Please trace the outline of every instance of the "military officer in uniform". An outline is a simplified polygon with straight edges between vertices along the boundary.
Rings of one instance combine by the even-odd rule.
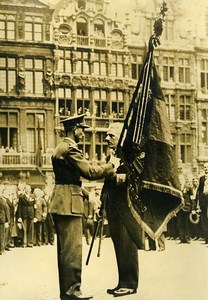
[[[82,140],[84,133],[84,129],[88,127],[84,122],[84,114],[81,115],[68,118],[62,121],[65,130],[66,136],[60,144],[56,148],[52,156],[52,163],[55,176],[55,184],[51,200],[50,211],[53,217],[57,236],[57,244],[58,266],[59,276],[60,296],[61,300],[78,299],[89,299],[93,296],[86,296],[82,294],[81,289],[82,253],[82,228],[83,198],[80,177],[90,180],[94,180],[104,178],[114,173],[112,162],[99,166],[91,163],[83,157],[82,153],[78,148],[77,143]]]

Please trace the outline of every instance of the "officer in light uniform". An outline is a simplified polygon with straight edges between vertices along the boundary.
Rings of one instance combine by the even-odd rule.
[[[60,144],[56,148],[52,156],[52,163],[55,176],[55,185],[52,196],[50,210],[54,221],[57,237],[57,244],[58,266],[59,274],[60,300],[79,299],[89,299],[93,296],[86,296],[82,294],[81,289],[82,253],[82,225],[83,203],[83,198],[80,177],[90,180],[95,180],[107,177],[114,173],[113,167],[112,163],[103,164],[102,166],[92,164],[84,158],[82,153],[78,148],[77,143],[82,140],[84,133],[84,129],[89,127],[84,122],[84,114],[66,119],[62,121],[65,130],[66,136]]]

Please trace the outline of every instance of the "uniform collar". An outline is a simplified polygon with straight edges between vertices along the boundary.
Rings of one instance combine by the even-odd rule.
[[[68,143],[76,145],[77,143],[72,139],[68,137],[65,137],[63,141]]]

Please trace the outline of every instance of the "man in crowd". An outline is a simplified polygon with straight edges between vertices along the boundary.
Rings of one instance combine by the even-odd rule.
[[[199,182],[199,184],[197,194],[198,199],[201,212],[201,218],[204,235],[205,240],[204,243],[207,244],[208,244],[208,213],[207,215],[208,209],[208,162],[207,162],[205,163],[204,164],[204,175],[200,177]]]
[[[23,239],[23,247],[33,247],[34,229],[35,208],[35,201],[31,186],[23,183],[22,185],[22,183],[18,185],[18,190],[19,200],[17,210],[17,219],[19,223],[23,225],[24,231],[23,229],[24,234]]]
[[[9,226],[10,217],[9,212],[9,208],[6,202],[6,198],[4,196],[4,189],[5,191],[4,185],[1,185],[0,188],[0,255],[2,255],[5,250],[5,228],[8,228]]]
[[[109,127],[107,133],[106,140],[112,153],[107,159],[117,166],[117,170],[114,176],[105,179],[104,185],[102,190],[101,197],[102,203],[106,202],[106,210],[110,234],[113,241],[116,256],[118,272],[118,283],[116,287],[111,289],[107,289],[107,293],[111,294],[115,297],[118,297],[136,293],[138,285],[138,251],[137,246],[133,240],[126,226],[123,222],[122,213],[118,207],[116,199],[120,200],[124,197],[127,197],[127,187],[125,170],[122,164],[120,164],[120,159],[115,157],[114,151],[117,147],[118,141],[123,125],[120,123],[112,123]],[[103,214],[101,210],[99,214]]]
[[[203,232],[201,220],[200,215],[200,210],[198,198],[197,193],[198,192],[199,178],[197,177],[193,177],[192,182],[192,184],[193,196],[191,196],[192,204],[192,210],[190,216],[189,216],[191,224],[190,223],[191,235],[192,239],[195,240],[200,239],[200,241],[203,237]]]
[[[185,182],[183,184],[181,181],[181,188],[183,195],[184,201],[184,205],[180,211],[178,213],[178,228],[180,243],[190,243],[190,228],[189,215],[192,209],[192,202],[191,198],[193,195],[193,191],[190,183],[188,178],[185,178]]]
[[[104,164],[100,166],[96,165],[92,165],[89,161],[84,158],[82,153],[78,148],[77,143],[82,140],[84,133],[84,129],[88,127],[84,122],[84,115],[81,115],[69,118],[62,121],[65,130],[66,136],[62,142],[56,148],[52,156],[53,171],[55,175],[55,185],[51,200],[50,212],[52,213],[57,236],[57,246],[60,295],[61,300],[78,299],[89,299],[93,296],[83,296],[81,290],[82,252],[82,227],[83,199],[80,177],[83,177],[89,180],[94,180],[104,178],[113,174],[114,172],[112,163]]]

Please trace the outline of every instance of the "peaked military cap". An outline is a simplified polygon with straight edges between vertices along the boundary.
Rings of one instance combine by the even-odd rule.
[[[65,131],[69,131],[73,129],[78,127],[85,128],[89,128],[89,126],[85,123],[84,118],[85,114],[81,114],[83,115],[78,115],[71,117],[68,118],[61,121],[60,123],[64,123],[63,124]]]

